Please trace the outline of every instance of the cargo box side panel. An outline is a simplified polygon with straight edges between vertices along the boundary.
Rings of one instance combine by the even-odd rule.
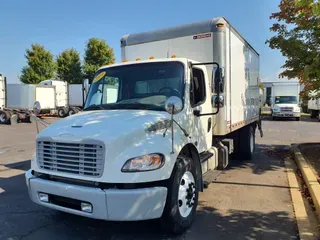
[[[23,84],[7,84],[7,107],[10,108],[26,109],[31,110],[33,109],[33,105],[35,101],[35,85]]]
[[[39,101],[40,103],[41,109],[55,109],[56,107],[56,98],[55,87],[53,86],[37,86],[36,89],[36,101]]]
[[[244,126],[257,119],[259,115],[259,108],[260,104],[259,93],[259,56],[245,43],[233,32],[231,31],[231,103],[231,127],[232,131],[236,130]]]
[[[69,97],[68,95],[69,101],[69,105],[72,106],[82,106],[83,104],[83,97],[82,88],[82,84],[69,84],[69,92],[68,90]]]

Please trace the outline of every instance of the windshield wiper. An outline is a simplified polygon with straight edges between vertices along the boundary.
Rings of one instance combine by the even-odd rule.
[[[102,105],[98,105],[95,104],[91,105],[88,107],[84,109],[84,111],[91,110],[105,110],[105,109]]]

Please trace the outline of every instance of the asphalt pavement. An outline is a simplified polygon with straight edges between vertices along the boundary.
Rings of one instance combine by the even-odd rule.
[[[262,139],[257,135],[257,147],[252,161],[241,161],[234,159],[229,166],[205,192],[200,194],[197,219],[193,227],[183,235],[178,237],[169,236],[160,231],[158,221],[126,222],[108,222],[89,219],[58,212],[38,206],[30,201],[25,184],[24,173],[29,167],[34,148],[35,126],[31,124],[19,124],[15,126],[0,126],[0,168],[0,208],[0,240],[7,239],[42,239],[135,239],[255,239],[298,239],[298,233],[289,191],[287,177],[285,170],[283,156],[290,154],[289,144],[294,143],[320,141],[320,123],[306,119],[300,122],[290,121],[272,121],[267,119],[263,121],[265,135]],[[17,161],[24,164],[16,165]]]

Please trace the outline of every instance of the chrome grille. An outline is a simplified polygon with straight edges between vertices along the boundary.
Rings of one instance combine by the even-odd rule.
[[[86,144],[68,143],[60,142],[42,141],[37,142],[37,159],[39,167],[46,170],[80,175],[98,177],[102,175],[103,169],[103,162],[104,155],[103,146],[95,144]]]
[[[293,110],[293,108],[291,107],[281,107],[280,110],[282,112],[292,112]]]

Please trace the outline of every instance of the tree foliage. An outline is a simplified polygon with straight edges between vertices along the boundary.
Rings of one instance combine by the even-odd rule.
[[[279,7],[280,12],[272,13],[270,19],[277,20],[270,29],[273,32],[277,34],[266,41],[272,49],[278,49],[286,59],[285,64],[281,67],[285,69],[280,75],[280,77],[287,77],[288,79],[297,78],[299,79],[301,84],[304,84],[305,88],[304,96],[311,90],[315,90],[320,88],[320,2],[317,0],[281,0]]]
[[[86,76],[89,80],[93,80],[94,75],[98,68],[104,65],[111,64],[115,62],[115,58],[113,49],[107,44],[105,40],[100,39],[96,38],[90,38],[86,46],[84,60],[84,64],[83,69]]]
[[[27,66],[23,67],[21,72],[20,81],[27,84],[36,84],[44,80],[46,80],[54,77],[55,68],[55,64],[53,56],[50,51],[46,50],[43,45],[36,44],[32,44],[31,49],[27,49],[26,52]]]
[[[59,79],[67,81],[70,84],[78,84],[82,83],[83,77],[81,65],[80,56],[78,52],[74,49],[72,48],[64,51],[59,55],[58,55],[56,60],[57,64],[57,76]]]

